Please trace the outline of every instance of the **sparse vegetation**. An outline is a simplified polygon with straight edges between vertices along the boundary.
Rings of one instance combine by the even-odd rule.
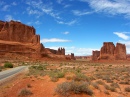
[[[18,95],[19,96],[23,96],[32,95],[33,93],[29,90],[25,88],[23,89],[21,89]]]
[[[71,93],[70,92],[76,93],[74,94],[78,94],[85,93],[89,95],[93,95],[93,92],[90,88],[88,83],[87,82],[79,81],[72,81],[70,82],[64,82],[58,85],[56,89],[56,93],[60,94],[61,95],[67,96]]]
[[[126,92],[130,92],[130,87],[126,87],[125,90]]]
[[[13,64],[9,62],[6,62],[4,65],[5,68],[13,68]]]
[[[119,90],[122,92],[121,85],[129,85],[129,76],[130,78],[129,72],[130,68],[125,66],[120,66],[116,67],[108,64],[107,66],[100,64],[91,63],[87,64],[78,63],[60,63],[55,65],[53,62],[53,64],[41,65],[39,62],[38,65],[34,65],[30,67],[30,70],[33,75],[38,77],[40,75],[47,75],[49,76],[51,81],[54,82],[60,81],[59,80],[59,78],[66,78],[67,82],[64,82],[56,86],[58,87],[55,89],[56,93],[64,96],[68,96],[72,94],[80,94],[84,93],[88,95],[92,95],[95,93],[91,90],[93,89],[97,89],[103,92],[107,95],[111,95],[111,92],[117,92],[118,94]],[[92,68],[95,70],[90,73],[85,73]],[[125,89],[123,88],[125,92],[129,92],[129,88],[127,86]]]

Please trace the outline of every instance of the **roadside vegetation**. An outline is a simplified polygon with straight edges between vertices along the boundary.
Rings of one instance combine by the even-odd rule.
[[[65,62],[67,63],[52,64],[44,63],[40,63],[36,65],[33,65],[29,67],[29,73],[26,75],[31,76],[37,77],[40,76],[44,76],[46,75],[50,77],[50,81],[55,82],[59,81],[60,78],[64,78],[65,80],[65,81],[57,85],[54,90],[57,95],[68,96],[72,94],[82,94],[91,95],[89,96],[95,95],[94,91],[96,90],[100,92],[102,92],[107,95],[111,95],[111,93],[120,93],[122,96],[125,92],[127,96],[130,91],[130,71],[130,67],[128,66],[122,65],[118,66],[118,65],[109,64],[93,63],[85,63],[79,62],[77,63],[75,62],[69,63]]]

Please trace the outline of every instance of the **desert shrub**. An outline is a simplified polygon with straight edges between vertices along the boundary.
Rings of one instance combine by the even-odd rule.
[[[109,79],[107,79],[106,82],[109,83],[113,83],[113,80]]]
[[[68,96],[70,91],[71,91],[71,87],[70,82],[64,82],[62,83],[56,86],[58,87],[55,89],[55,92],[59,94],[64,96]]]
[[[33,87],[29,84],[27,84],[27,87],[29,88]]]
[[[122,81],[118,83],[120,84],[124,84],[129,85],[130,83],[127,81]]]
[[[130,87],[126,87],[125,90],[126,92],[130,92]]]
[[[13,68],[13,64],[9,62],[6,62],[4,65],[5,68]]]
[[[97,89],[100,89],[98,84],[93,82],[94,83],[91,83],[92,86]]]
[[[76,74],[73,78],[74,81],[86,81],[90,82],[89,76],[88,78],[86,75],[85,75],[81,73],[76,73]]]
[[[71,86],[71,92],[72,90],[75,94],[86,93],[91,95],[90,91],[91,93],[91,91],[89,87],[89,84],[86,82],[78,81],[80,82],[75,81],[71,81],[73,82],[70,82]]]
[[[76,68],[76,72],[79,73],[81,72],[81,69],[80,68]]]
[[[34,65],[30,67],[30,68],[38,70],[45,70],[46,69],[46,65]]]
[[[99,84],[101,85],[104,85],[105,83],[103,81],[99,80],[95,82]]]
[[[105,84],[104,85],[105,89],[110,90],[110,86]]]
[[[111,85],[110,89],[112,92],[116,92],[116,88],[112,86]]]
[[[70,82],[64,82],[58,85],[56,89],[56,92],[61,95],[67,96],[72,92],[76,94],[85,93],[89,95],[93,95],[93,92],[90,88],[88,83],[87,82],[79,81],[72,81]]]
[[[32,92],[29,90],[25,88],[23,89],[19,92],[18,96],[23,96],[32,95]]]
[[[73,79],[73,76],[66,76],[66,79],[69,80]]]
[[[110,95],[110,93],[106,90],[104,90],[104,92],[105,94]]]
[[[63,78],[65,76],[65,72],[59,71],[53,71],[49,73],[49,76],[52,77]]]
[[[120,86],[116,83],[112,83],[109,85],[115,88],[120,88]]]
[[[51,77],[51,79],[50,77],[51,81],[56,82],[58,81],[58,78],[56,77]]]

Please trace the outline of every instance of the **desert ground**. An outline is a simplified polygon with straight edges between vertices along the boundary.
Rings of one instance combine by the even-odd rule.
[[[29,67],[28,71],[26,71],[16,76],[12,80],[8,81],[0,86],[0,97],[130,97],[130,61],[95,61],[97,62],[88,61],[84,59],[85,60],[64,61],[58,61],[60,60],[54,61],[55,60],[50,61],[46,61],[26,62],[20,62],[12,61],[12,63],[16,66],[24,65],[28,65]],[[0,63],[4,65],[4,62]]]

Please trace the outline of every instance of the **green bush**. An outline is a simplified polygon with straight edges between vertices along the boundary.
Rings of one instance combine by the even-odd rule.
[[[5,68],[13,68],[13,64],[9,62],[6,62],[4,65]]]

